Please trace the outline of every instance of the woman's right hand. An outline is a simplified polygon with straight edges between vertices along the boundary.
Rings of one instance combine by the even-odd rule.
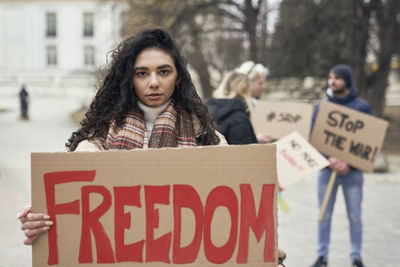
[[[24,231],[26,238],[24,241],[24,245],[32,245],[32,244],[40,234],[48,231],[53,223],[50,219],[49,215],[42,213],[32,213],[31,206],[22,207],[16,218],[21,221],[21,230]]]
[[[257,133],[256,138],[258,142],[258,143],[267,144],[265,143],[270,143],[272,141],[272,137],[270,135],[264,134],[258,134]]]

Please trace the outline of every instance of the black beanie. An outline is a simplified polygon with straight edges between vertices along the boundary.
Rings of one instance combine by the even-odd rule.
[[[335,65],[329,72],[330,73],[334,73],[341,77],[344,80],[347,87],[347,88],[352,89],[354,86],[353,75],[352,70],[349,65],[343,64],[337,64],[339,65]]]

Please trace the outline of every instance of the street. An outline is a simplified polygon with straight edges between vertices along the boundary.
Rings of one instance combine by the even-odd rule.
[[[2,215],[0,222],[0,235],[3,242],[0,246],[0,267],[26,267],[31,266],[31,247],[23,245],[24,235],[19,228],[20,224],[15,217],[21,207],[30,203],[30,152],[52,152],[65,150],[64,144],[76,127],[69,118],[69,114],[79,108],[81,101],[76,97],[32,97],[30,108],[30,121],[19,121],[19,105],[17,97],[0,97],[0,109],[7,109],[0,113],[1,132],[0,153],[0,211]],[[363,217],[364,223],[363,260],[366,266],[394,267],[400,265],[400,203],[397,198],[400,191],[400,155],[390,157],[392,166],[390,173],[376,174],[366,174],[364,188]],[[287,267],[305,267],[310,265],[316,260],[316,228],[318,216],[316,184],[316,175],[311,175],[285,190],[282,195],[292,210],[288,214],[279,209],[278,228],[280,246],[286,251],[288,258],[285,262]],[[349,254],[350,246],[347,216],[342,191],[339,189],[333,218],[329,262],[330,267],[350,266]]]

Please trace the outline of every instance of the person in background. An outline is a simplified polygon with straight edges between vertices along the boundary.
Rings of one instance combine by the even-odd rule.
[[[336,198],[337,189],[341,184],[343,190],[349,222],[351,246],[350,257],[353,267],[364,267],[361,257],[363,228],[362,224],[361,212],[363,180],[363,172],[350,166],[347,162],[334,157],[328,157],[330,166],[322,170],[318,174],[318,197],[319,209],[321,207],[332,171],[337,171],[337,178],[333,187],[330,199],[326,208],[325,214],[322,220],[318,222],[318,244],[317,251],[318,257],[312,267],[327,267],[330,239],[331,219]],[[329,71],[328,82],[328,87],[326,91],[327,100],[334,103],[369,114],[373,114],[370,106],[365,100],[358,97],[358,92],[355,85],[351,68],[348,65],[340,64],[335,66]],[[313,127],[319,108],[319,102],[316,106],[312,119],[312,127]]]
[[[249,92],[249,80],[247,75],[232,71],[227,74],[218,88],[213,93],[214,98],[206,100],[206,104],[208,105],[212,118],[217,122],[218,130],[226,139],[229,144],[245,144],[258,143],[250,120],[250,113],[249,106],[251,102],[251,98]]]
[[[29,120],[28,110],[29,102],[29,95],[24,85],[23,84],[19,93],[20,105],[20,111],[21,111],[20,115],[20,119],[25,120]]]
[[[251,97],[251,104],[249,106],[252,118],[255,113],[255,109],[257,102],[261,97],[266,87],[266,76],[268,72],[265,66],[259,63],[256,63],[252,61],[246,61],[239,66],[235,71],[239,73],[246,74],[249,80],[249,93]],[[271,135],[263,134],[258,133],[256,136],[258,143],[268,143],[272,141]]]
[[[249,80],[247,75],[233,71],[232,72],[227,73],[220,85],[213,93],[214,98],[205,100],[205,102],[208,106],[212,117],[217,123],[219,132],[224,135],[228,143],[232,145],[247,144],[258,143],[250,119],[250,114],[249,105],[251,105],[251,97],[249,91]],[[285,251],[278,249],[279,266],[284,266],[282,263],[286,256]]]

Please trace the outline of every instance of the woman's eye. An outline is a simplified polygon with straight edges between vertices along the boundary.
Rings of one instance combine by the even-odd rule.
[[[146,76],[146,72],[136,72],[136,76],[139,77],[145,77]]]
[[[160,73],[162,75],[168,75],[170,72],[170,70],[161,70]]]

